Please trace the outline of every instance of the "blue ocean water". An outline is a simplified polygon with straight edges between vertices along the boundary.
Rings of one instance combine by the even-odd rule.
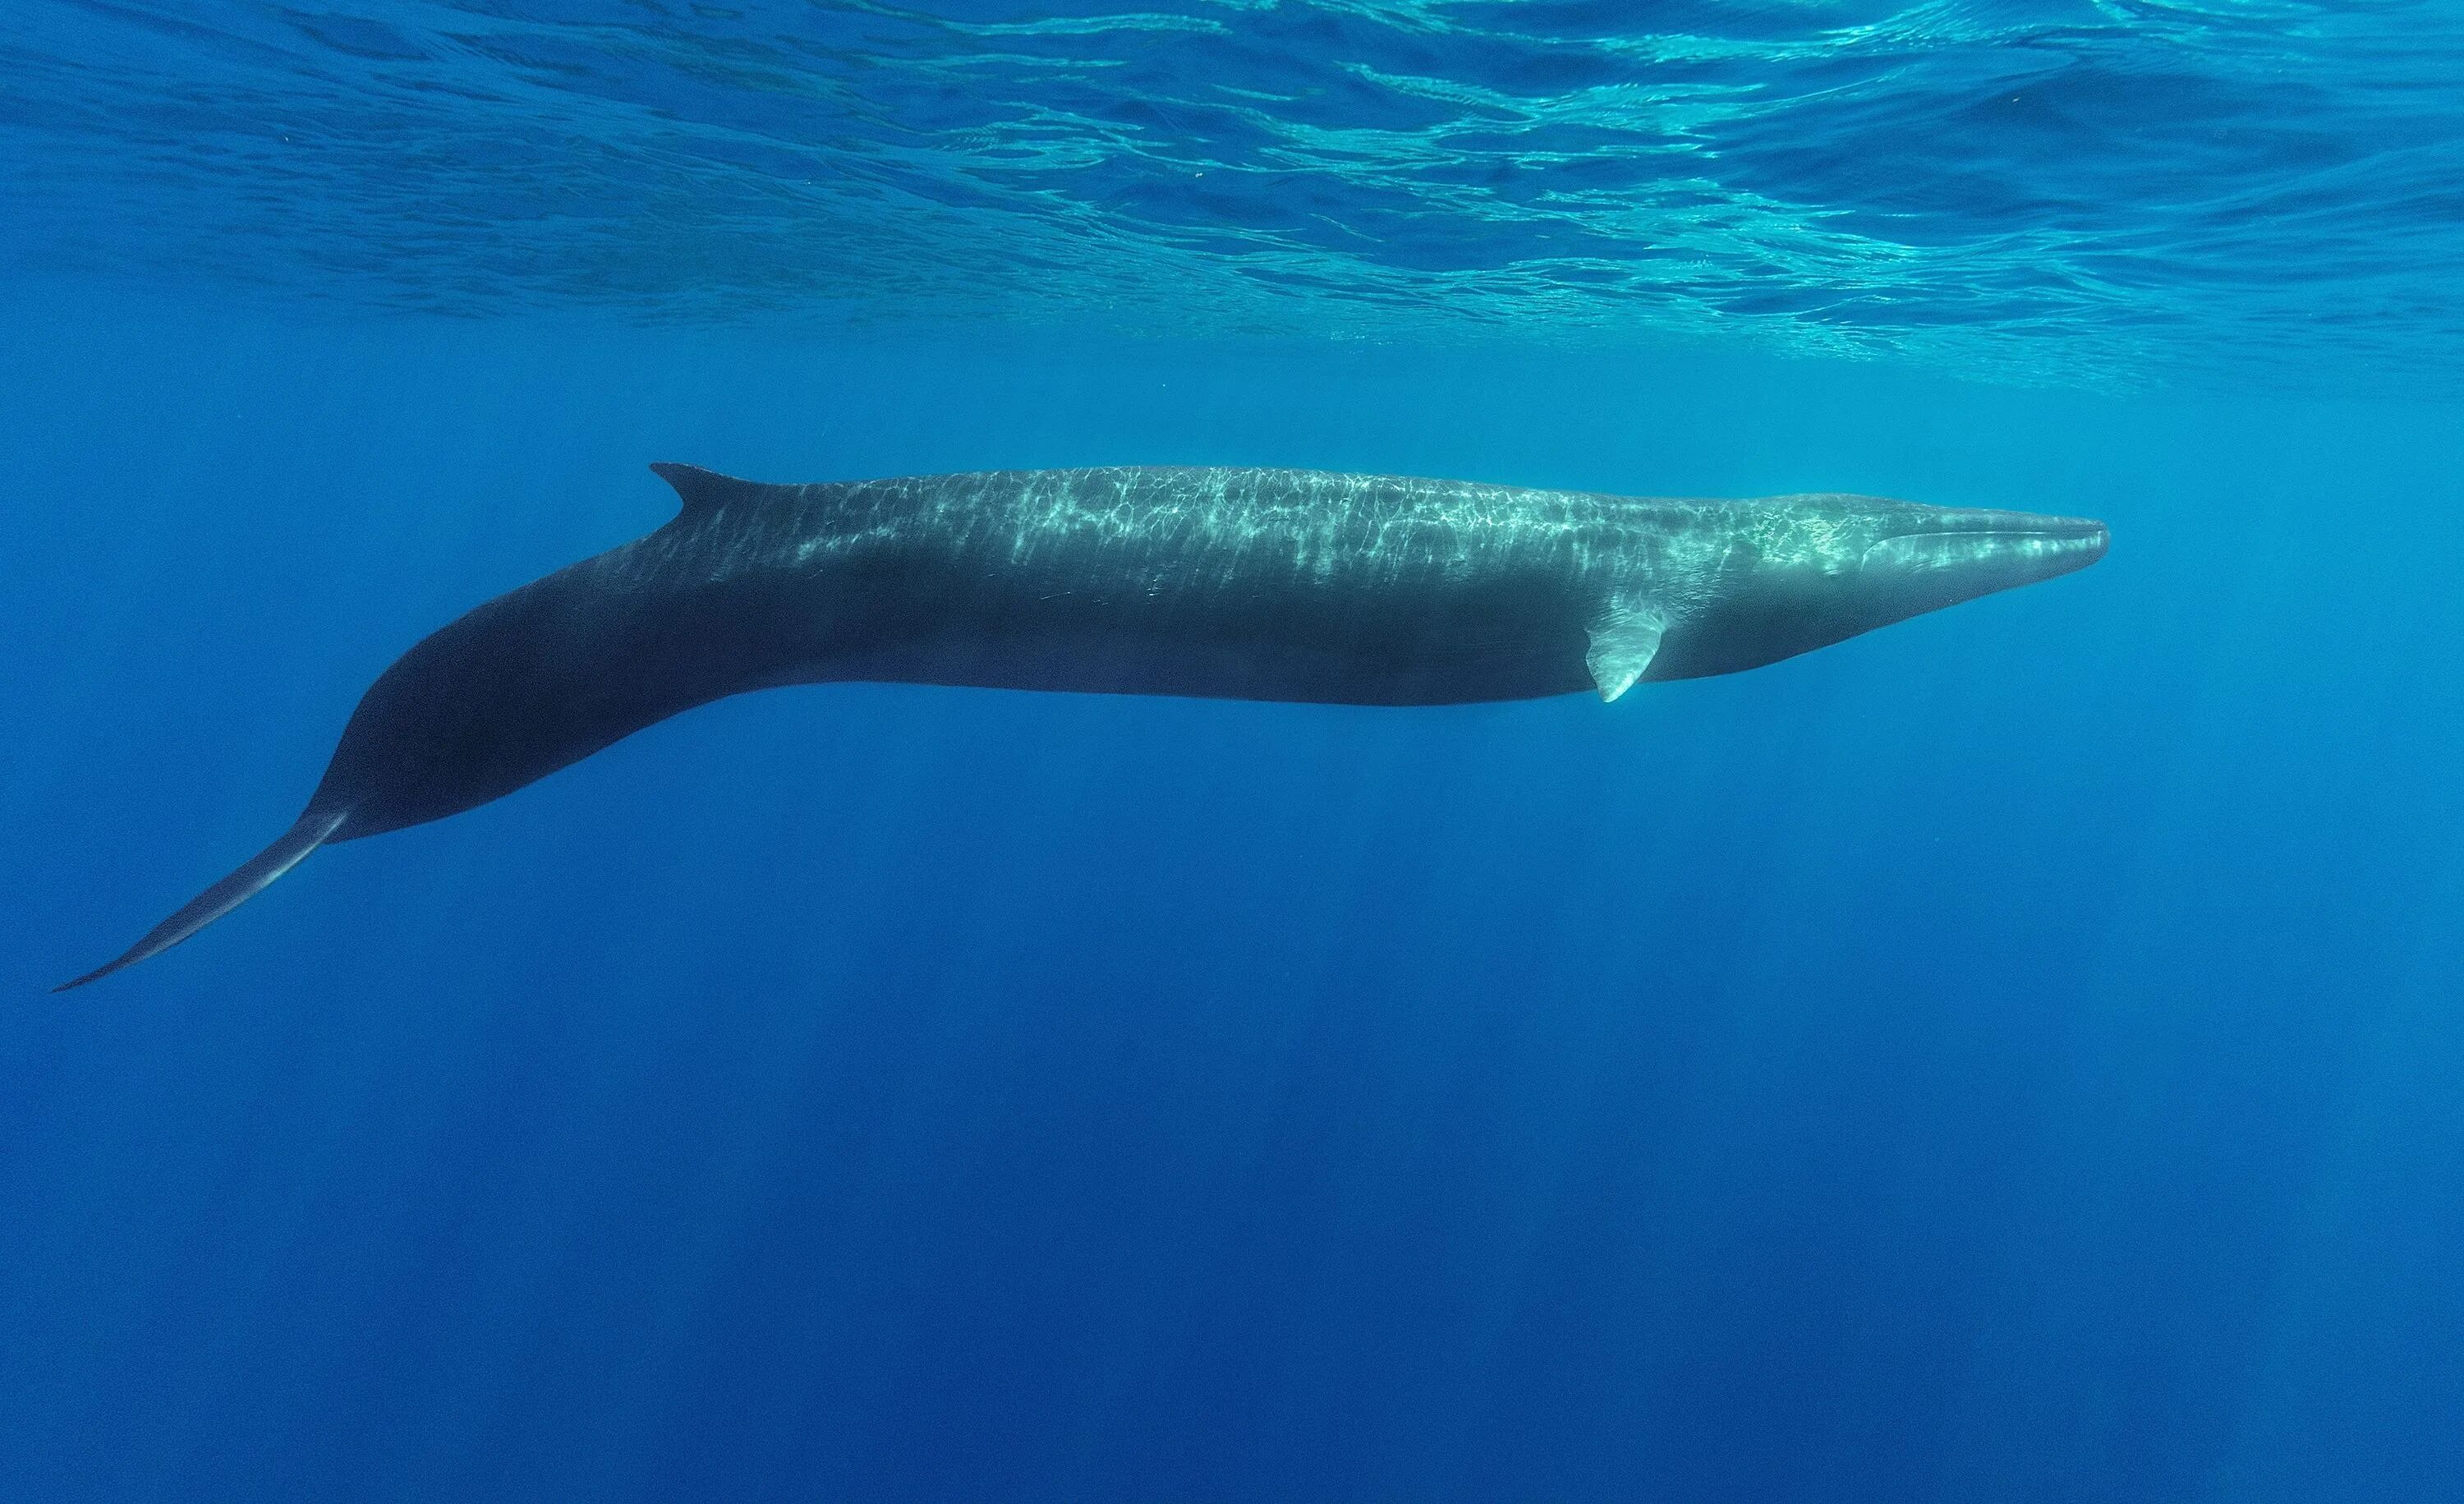
[[[12,462],[0,608],[0,1499],[2437,1500],[2464,1495],[2464,674],[2453,537],[2464,486],[2464,13],[2450,6],[1271,4],[1039,7],[28,3],[0,15],[0,432]],[[830,686],[708,706],[469,815],[327,852],[204,937],[101,986],[47,997],[269,838],[298,809],[360,689],[410,642],[472,604],[666,520],[659,458],[784,480],[1077,463],[1293,464],[1662,495],[1837,490],[2106,518],[2116,545],[2099,566],[1745,675],[1532,704],[1404,711]]]

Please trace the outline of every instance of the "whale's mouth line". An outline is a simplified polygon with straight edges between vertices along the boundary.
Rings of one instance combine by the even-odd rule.
[[[2023,521],[1979,519],[1915,529],[1878,540],[1864,551],[1861,562],[1868,568],[1947,570],[1973,568],[2051,568],[2060,573],[2091,564],[2105,554],[2110,535],[2103,524],[2084,519],[2030,519]]]
[[[2001,523],[1983,521],[1966,524],[1952,523],[1913,528],[1876,540],[1880,543],[1929,539],[1988,540],[1995,541],[2101,543],[2108,539],[2108,529],[2102,522],[2084,519],[2041,519],[2023,523]]]

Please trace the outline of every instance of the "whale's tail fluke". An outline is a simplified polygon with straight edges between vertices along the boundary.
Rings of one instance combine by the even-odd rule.
[[[348,818],[347,810],[312,810],[260,853],[211,886],[155,927],[120,957],[99,967],[52,989],[56,992],[80,986],[159,954],[193,935],[263,890],[332,836]]]

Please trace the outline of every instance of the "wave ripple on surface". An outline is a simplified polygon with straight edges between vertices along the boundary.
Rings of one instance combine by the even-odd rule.
[[[0,255],[19,268],[235,281],[356,303],[481,313],[587,303],[660,318],[1060,319],[1187,332],[1595,339],[1716,328],[1791,346],[1901,353],[2060,378],[2216,363],[2426,374],[2454,370],[2464,337],[2464,16],[2447,5],[2169,4],[1615,4],[1556,0],[1151,0],[1145,5],[605,4],[590,0],[179,5],[148,0],[23,0],[0,20],[0,178],[15,205]]]

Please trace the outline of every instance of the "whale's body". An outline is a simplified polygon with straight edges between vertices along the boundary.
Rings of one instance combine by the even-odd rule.
[[[307,809],[282,838],[76,986],[170,947],[262,888],[319,846],[429,821],[488,802],[668,717],[725,696],[786,684],[852,680],[1400,706],[1529,698],[1591,689],[1613,700],[1636,683],[1749,669],[1962,600],[2080,568],[2103,554],[2106,531],[2092,521],[1826,495],[1733,501],[1671,500],[1310,471],[1139,467],[987,473],[807,485],[755,484],[683,466],[657,466],[684,504],[659,530],[485,603],[411,648],[363,696]]]

